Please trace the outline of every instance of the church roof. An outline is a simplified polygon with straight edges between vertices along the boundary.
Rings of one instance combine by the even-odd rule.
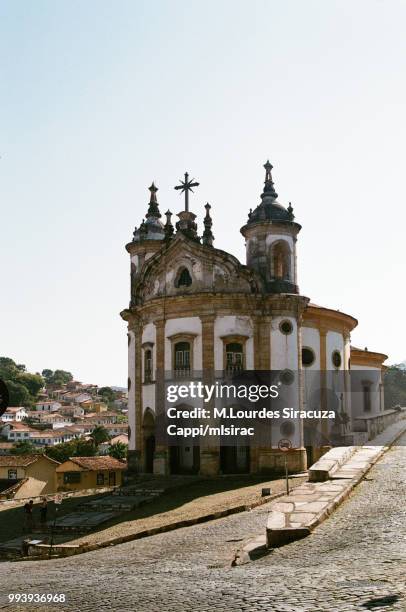
[[[164,226],[160,220],[161,216],[156,194],[158,189],[153,182],[149,188],[150,194],[150,198],[148,210],[145,218],[142,222],[139,228],[136,227],[133,233],[133,242],[138,242],[146,240],[163,240],[165,235],[164,230]]]
[[[293,209],[290,203],[287,209],[277,201],[278,195],[275,190],[271,172],[273,167],[269,160],[263,165],[266,172],[264,188],[261,198],[261,202],[252,212],[252,208],[248,216],[247,226],[264,221],[283,222],[291,223],[294,219]]]

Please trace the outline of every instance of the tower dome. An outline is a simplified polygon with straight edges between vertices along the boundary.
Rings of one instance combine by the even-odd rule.
[[[142,242],[145,240],[163,240],[165,236],[164,227],[160,220],[161,216],[157,199],[157,193],[158,189],[153,182],[149,188],[150,194],[150,198],[148,210],[145,218],[142,222],[138,229],[137,226],[133,233],[133,238],[132,242]]]
[[[282,222],[292,222],[294,219],[293,209],[289,202],[289,207],[286,208],[276,201],[278,195],[275,190],[271,172],[273,167],[269,160],[263,165],[266,172],[265,177],[264,189],[261,195],[261,203],[254,210],[249,212],[247,225],[259,222],[267,221]]]
[[[278,202],[272,175],[273,165],[268,161],[264,165],[265,177],[264,187],[260,203],[254,210],[250,210],[247,223],[240,230],[246,241],[247,265],[261,274],[270,293],[298,293],[296,261],[296,245],[297,235],[302,227],[294,221],[293,209],[291,204],[286,208]]]

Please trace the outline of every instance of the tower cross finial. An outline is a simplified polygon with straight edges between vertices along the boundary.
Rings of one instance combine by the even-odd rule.
[[[265,179],[265,183],[272,182],[272,176],[271,172],[273,168],[272,164],[271,164],[268,159],[264,166],[263,166],[266,171]]]
[[[194,182],[194,179],[189,180],[189,174],[185,171],[184,181],[180,180],[181,184],[174,187],[175,190],[181,190],[181,193],[185,192],[185,211],[189,212],[189,191],[193,192],[193,187],[199,186],[199,182]]]

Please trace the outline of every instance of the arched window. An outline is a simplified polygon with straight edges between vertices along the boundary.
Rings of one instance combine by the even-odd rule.
[[[186,374],[190,372],[190,342],[179,342],[175,344],[174,350],[175,366],[174,370],[177,375],[181,375]]]
[[[179,270],[176,278],[175,285],[177,288],[190,286],[192,283],[192,279],[189,270],[185,267],[184,267]]]
[[[243,370],[243,345],[240,343],[234,342],[226,344],[226,368],[227,372],[237,372]]]
[[[289,246],[286,241],[278,241],[271,247],[271,274],[272,278],[280,280],[291,280],[291,255]]]
[[[144,353],[144,382],[149,384],[152,380],[152,351],[151,349],[147,349]]]

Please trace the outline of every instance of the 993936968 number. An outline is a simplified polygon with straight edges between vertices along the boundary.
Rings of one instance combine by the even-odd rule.
[[[8,599],[10,603],[32,603],[30,602],[39,603],[61,603],[66,601],[66,595],[62,593],[61,594],[55,593],[39,594],[41,593],[8,593]]]

